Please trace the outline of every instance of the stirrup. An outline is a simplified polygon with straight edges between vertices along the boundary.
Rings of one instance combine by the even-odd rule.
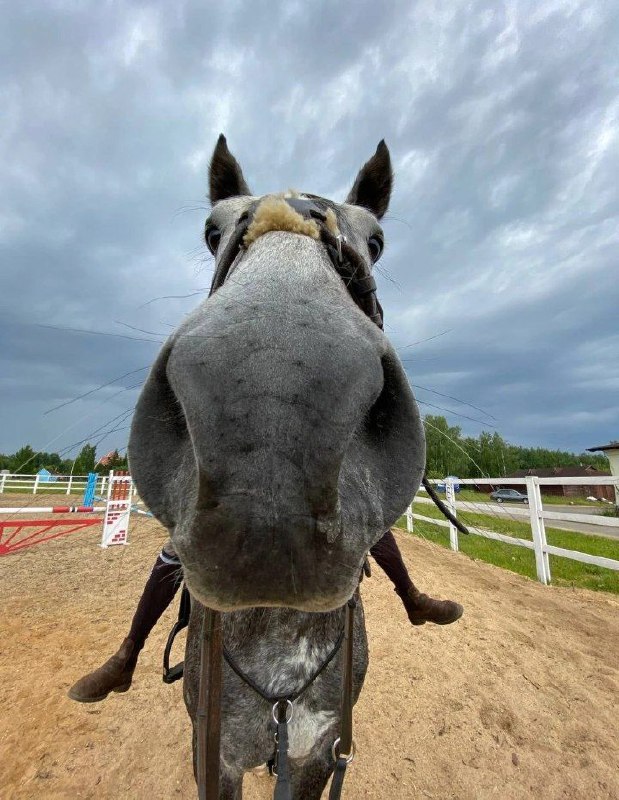
[[[172,667],[169,662],[171,650],[175,639],[179,632],[188,626],[191,607],[191,602],[189,593],[185,585],[183,586],[181,596],[179,612],[177,621],[172,628],[167,640],[163,656],[163,673],[162,678],[164,683],[171,684],[183,677],[184,671],[184,660]]]

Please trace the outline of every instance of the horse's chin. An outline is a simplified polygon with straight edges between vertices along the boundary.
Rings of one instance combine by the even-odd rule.
[[[221,612],[230,612],[257,607],[290,608],[305,612],[325,613],[341,607],[350,599],[358,584],[358,578],[345,583],[339,589],[327,593],[317,593],[310,588],[305,593],[298,586],[290,585],[284,579],[280,584],[276,582],[265,590],[259,591],[254,586],[240,592],[233,579],[222,583],[213,581],[211,573],[209,577],[184,569],[184,579],[190,593],[200,604]]]

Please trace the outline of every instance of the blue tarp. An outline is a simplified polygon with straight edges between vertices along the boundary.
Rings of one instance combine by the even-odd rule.
[[[46,482],[55,482],[57,479],[57,477],[53,475],[47,470],[43,467],[37,474],[39,478],[39,483]]]

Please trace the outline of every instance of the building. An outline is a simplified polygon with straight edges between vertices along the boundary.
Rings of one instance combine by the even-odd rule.
[[[572,466],[523,470],[515,471],[503,479],[507,485],[509,478],[521,478],[529,476],[536,476],[540,478],[548,478],[609,477],[612,473],[599,470],[592,466]],[[613,487],[609,485],[541,485],[541,494],[568,497],[581,496],[585,497],[590,496],[614,502],[615,494]]]
[[[588,451],[593,452],[603,452],[608,459],[610,464],[611,475],[619,477],[619,441],[615,440],[608,444],[595,447],[588,448]],[[615,503],[619,508],[619,487],[615,487],[615,495],[614,497]]]
[[[111,451],[105,455],[100,458],[95,466],[95,467],[99,465],[106,467],[118,457],[118,453],[115,449],[115,451]]]

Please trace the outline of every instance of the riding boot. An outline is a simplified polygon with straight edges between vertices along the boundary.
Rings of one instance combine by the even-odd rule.
[[[370,553],[392,582],[396,592],[400,597],[407,612],[411,625],[422,625],[429,621],[441,625],[450,624],[460,618],[463,613],[463,607],[458,603],[448,600],[437,600],[422,593],[416,588],[411,580],[392,532],[388,530],[375,546],[370,549]]]
[[[130,688],[138,657],[150,632],[172,601],[180,585],[180,568],[178,563],[167,563],[159,556],[147,581],[134,616],[129,634],[124,640],[119,650],[99,668],[83,677],[72,686],[68,693],[69,698],[79,702],[96,702],[105,699],[111,691],[124,692]]]

